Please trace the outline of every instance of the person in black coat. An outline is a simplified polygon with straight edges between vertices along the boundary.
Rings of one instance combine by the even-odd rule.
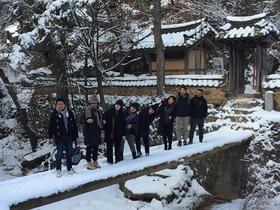
[[[61,160],[63,152],[63,148],[65,147],[66,153],[66,158],[67,168],[68,174],[72,175],[76,173],[72,167],[72,142],[77,141],[78,137],[78,131],[74,116],[72,112],[65,104],[65,100],[62,98],[58,98],[56,101],[56,109],[52,113],[50,117],[49,125],[48,130],[48,135],[50,143],[52,143],[55,141],[57,149],[56,163],[57,177],[61,177]]]
[[[139,115],[138,130],[137,134],[136,135],[136,141],[137,157],[141,156],[142,154],[141,149],[140,140],[142,137],[144,144],[145,148],[145,152],[146,156],[149,156],[150,152],[149,151],[149,133],[150,129],[149,128],[151,124],[155,118],[156,117],[156,113],[155,113],[158,107],[158,104],[156,104],[149,107],[147,107],[140,111]]]
[[[175,117],[174,103],[176,99],[175,96],[170,96],[164,101],[162,103],[158,109],[156,113],[156,115],[160,115],[159,125],[158,130],[158,134],[162,135],[165,147],[164,145],[164,148],[165,150],[170,149],[168,150],[172,149],[172,143],[173,125]],[[168,139],[169,146],[167,148],[167,137]]]
[[[126,139],[131,150],[133,159],[136,159],[136,151],[134,142],[135,138],[136,129],[138,128],[138,118],[139,116],[137,112],[138,110],[138,106],[140,106],[136,103],[132,103],[129,108],[130,109],[124,109],[125,116],[126,120]],[[120,159],[123,159],[123,154],[125,141],[122,141],[121,148],[121,154],[122,158]]]
[[[121,99],[117,100],[113,107],[106,111],[104,115],[104,119],[103,122],[105,130],[105,138],[107,150],[107,162],[112,164],[113,162],[113,145],[115,148],[115,162],[119,162],[121,159],[120,151],[121,149],[121,141],[125,139],[126,131],[126,122],[124,113],[122,109],[123,105],[123,101]]]
[[[103,128],[103,115],[101,111],[98,107],[99,100],[95,94],[93,94],[90,99],[89,102],[90,104],[82,114],[79,122],[84,125],[83,133],[84,137],[84,144],[86,145],[86,149],[87,169],[88,169],[92,170],[100,167],[97,161],[98,152],[98,148],[101,143],[101,131]]]
[[[193,138],[195,129],[197,124],[198,124],[199,130],[199,142],[201,142],[202,144],[203,138],[203,132],[204,120],[207,116],[208,109],[207,106],[207,102],[205,98],[203,96],[203,91],[202,89],[198,89],[196,94],[191,100],[191,112],[190,110],[191,122],[189,138],[190,140],[188,144],[192,144],[193,142]]]

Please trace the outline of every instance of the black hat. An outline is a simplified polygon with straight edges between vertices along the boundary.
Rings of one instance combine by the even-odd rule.
[[[132,107],[134,107],[136,110],[137,112],[139,107],[138,103],[133,103],[129,106]]]
[[[157,104],[155,104],[150,107],[155,111],[156,111],[159,105]]]
[[[122,108],[123,106],[123,100],[121,99],[119,99],[114,103],[120,105]]]

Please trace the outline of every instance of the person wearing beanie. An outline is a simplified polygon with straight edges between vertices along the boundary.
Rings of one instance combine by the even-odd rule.
[[[162,135],[164,143],[164,150],[171,150],[172,148],[172,141],[173,129],[173,125],[175,117],[174,107],[174,103],[176,99],[176,97],[175,96],[171,96],[164,100],[158,109],[156,113],[156,116],[160,114],[160,117],[158,130],[158,134]],[[169,145],[167,147],[167,137],[168,139],[168,143]]]
[[[137,157],[141,156],[142,155],[140,141],[142,137],[144,144],[145,148],[145,152],[146,156],[149,156],[150,153],[149,148],[149,133],[150,129],[149,128],[154,119],[155,119],[156,115],[155,113],[158,107],[158,104],[154,104],[153,106],[147,107],[140,111],[139,116],[138,127],[136,137],[136,141]]]
[[[67,173],[72,175],[76,173],[72,167],[72,142],[78,140],[78,131],[74,116],[72,112],[65,104],[65,100],[62,98],[58,98],[56,101],[56,107],[52,113],[50,117],[48,130],[49,142],[51,143],[55,142],[57,148],[56,167],[56,177],[61,177],[61,162],[64,146],[66,151],[66,155]]]
[[[126,139],[131,150],[133,159],[136,159],[136,151],[134,143],[135,138],[135,134],[136,130],[138,127],[138,112],[137,114],[138,108],[138,104],[136,103],[132,103],[129,108],[130,109],[124,109],[125,116],[126,120]],[[121,159],[123,159],[123,157],[124,145],[125,141],[122,141],[121,144],[121,152],[120,150]]]
[[[86,119],[91,118],[93,106],[89,106],[87,106],[86,109],[85,113],[85,117]],[[96,104],[94,105],[97,106],[99,102],[99,101],[96,95],[94,94],[90,97],[89,102],[90,105],[92,104]]]
[[[83,133],[84,137],[84,143],[86,146],[86,151],[87,169],[92,170],[100,167],[97,161],[98,155],[98,148],[101,143],[101,131],[103,128],[103,113],[98,107],[99,100],[95,94],[93,94],[90,98],[89,102],[90,104],[85,110],[82,114],[80,118],[79,123],[84,125]]]
[[[103,121],[105,132],[105,138],[107,153],[107,162],[111,164],[113,164],[113,146],[115,149],[115,161],[116,163],[120,161],[121,161],[121,157],[120,153],[121,147],[121,142],[124,138],[125,140],[126,128],[126,122],[124,113],[122,110],[123,102],[121,99],[117,100],[113,107],[112,107],[105,112]]]

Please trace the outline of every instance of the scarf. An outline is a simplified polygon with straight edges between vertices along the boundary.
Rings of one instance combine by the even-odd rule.
[[[64,110],[60,110],[57,108],[56,107],[56,111],[63,116],[64,125],[67,133],[68,133],[68,121],[69,113],[67,108],[66,106]]]
[[[132,113],[129,111],[130,115],[126,118],[126,122],[129,124],[134,117],[135,119],[136,113],[137,112]]]
[[[96,107],[98,106],[94,107],[90,105],[90,107],[89,105],[86,109],[86,119],[91,118],[92,118],[92,115],[94,111],[96,114],[97,122],[97,126],[101,129],[103,128],[102,115],[101,111]]]

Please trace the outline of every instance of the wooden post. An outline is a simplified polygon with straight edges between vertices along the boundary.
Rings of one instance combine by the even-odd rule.
[[[237,52],[237,56],[236,54],[237,60],[236,58],[237,75],[237,80],[236,85],[237,83],[237,89],[236,87],[237,94],[243,94],[245,89],[244,84],[244,50],[242,49],[238,49]]]
[[[185,74],[187,74],[188,76],[189,72],[189,51],[190,50],[186,49],[184,51],[184,70]]]
[[[229,93],[235,95],[236,93],[236,69],[235,60],[236,62],[235,55],[235,48],[233,47],[233,43],[229,43],[229,50],[228,48],[229,54],[229,68],[228,85],[228,89]]]
[[[261,72],[263,68],[263,57],[262,55],[263,51],[263,47],[260,41],[259,43],[258,41],[257,46],[257,52],[256,59],[257,57],[256,77],[257,78],[256,85],[256,92],[259,93],[261,92],[261,80],[262,80],[261,76]]]

